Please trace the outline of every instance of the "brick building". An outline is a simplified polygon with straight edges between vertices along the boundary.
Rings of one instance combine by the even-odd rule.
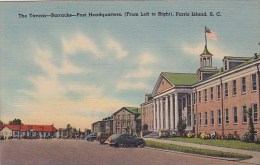
[[[187,126],[186,130],[195,130],[196,133],[210,133],[215,130],[220,135],[225,135],[228,133],[237,133],[241,136],[248,131],[248,125],[249,121],[248,116],[248,109],[252,107],[253,113],[253,118],[256,134],[260,135],[259,110],[259,104],[260,100],[259,93],[260,88],[259,84],[260,58],[258,54],[253,57],[223,57],[223,69],[218,69],[212,66],[212,59],[213,55],[209,52],[206,45],[200,57],[200,66],[196,74],[190,73],[175,73],[163,72],[161,73],[153,90],[152,95],[149,99],[145,99],[145,102],[141,106],[142,110],[145,110],[149,113],[143,112],[142,115],[143,123],[149,124],[148,125],[149,130],[161,131],[162,130],[177,130],[177,125],[181,118],[186,121]],[[152,117],[153,115],[153,123],[150,122]]]

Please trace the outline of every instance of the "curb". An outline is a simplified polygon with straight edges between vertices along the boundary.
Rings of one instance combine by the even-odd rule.
[[[148,149],[155,150],[165,152],[180,154],[184,155],[188,155],[192,156],[201,157],[215,159],[223,160],[232,161],[238,161],[245,160],[247,159],[237,158],[231,158],[219,157],[211,156],[196,154],[183,152],[171,150],[160,149],[158,148],[148,147],[144,147]]]

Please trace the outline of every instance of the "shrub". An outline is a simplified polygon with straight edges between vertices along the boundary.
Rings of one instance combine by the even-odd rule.
[[[191,138],[195,136],[195,133],[190,131],[185,135],[189,138]]]
[[[201,133],[200,138],[203,139],[210,139],[211,135],[206,133]]]
[[[244,133],[241,139],[243,142],[248,142],[249,140],[249,135],[247,131],[245,134]]]
[[[216,131],[213,131],[211,134],[211,139],[217,139],[218,137]]]

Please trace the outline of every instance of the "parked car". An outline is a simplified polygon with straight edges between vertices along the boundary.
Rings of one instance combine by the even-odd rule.
[[[104,142],[109,138],[107,137],[111,136],[111,133],[103,132],[98,132],[97,135],[97,141],[101,142],[100,143],[100,144],[104,144]]]
[[[84,138],[88,141],[92,141],[96,140],[97,136],[97,134],[96,133],[92,133],[88,135]]]
[[[145,146],[145,142],[142,138],[131,136],[133,135],[127,134],[114,134],[110,136],[105,142],[105,144],[109,144],[110,146],[119,147],[133,147],[131,146],[138,147],[143,147]]]

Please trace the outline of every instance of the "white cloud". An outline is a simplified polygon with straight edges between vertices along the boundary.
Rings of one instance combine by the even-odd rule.
[[[125,78],[140,78],[140,79],[144,78],[148,78],[154,76],[154,72],[150,69],[140,68],[138,70],[131,72],[127,73],[124,77]]]
[[[106,46],[110,49],[113,50],[117,51],[116,52],[116,56],[119,60],[120,59],[127,56],[128,52],[124,50],[120,44],[121,43],[119,43],[115,41],[110,39],[107,44]]]
[[[79,33],[78,32],[75,36],[68,38],[63,37],[62,40],[62,42],[63,50],[65,54],[69,54],[73,55],[78,52],[89,52],[93,53],[96,57],[100,57],[101,56],[101,52],[98,49],[95,43],[89,38],[83,34]]]
[[[21,118],[26,123],[35,124],[33,123],[42,124],[50,124],[54,123],[56,127],[65,127],[67,123],[69,123],[78,128],[90,128],[91,123],[92,123],[110,115],[123,106],[133,106],[133,105],[115,98],[103,97],[103,88],[99,86],[82,84],[72,80],[69,82],[61,82],[58,77],[62,74],[73,74],[84,73],[84,70],[71,63],[71,62],[67,56],[62,56],[62,65],[59,67],[53,64],[53,55],[51,51],[44,49],[39,49],[39,47],[34,55],[35,64],[41,68],[46,73],[27,78],[29,79],[27,80],[32,84],[33,88],[20,91],[30,97],[30,99],[20,100],[13,104],[22,113],[6,116],[8,118]],[[79,94],[81,99],[72,99],[74,93]]]
[[[184,43],[184,44],[181,45],[182,48],[184,52],[189,54],[198,56],[199,55],[203,52],[205,45],[201,44],[196,45],[192,45]],[[213,45],[211,45],[207,47],[210,53],[212,53],[214,58],[221,59],[221,61],[224,57],[225,56],[233,56],[232,53],[228,52],[228,51],[216,46],[212,44]]]
[[[130,90],[134,89],[134,90],[138,89],[138,90],[142,89],[146,89],[149,87],[143,82],[131,82],[122,80],[118,82],[116,86],[117,86],[118,89],[123,90]]]
[[[152,55],[148,53],[144,53],[142,54],[138,57],[138,61],[140,65],[150,65],[155,63],[158,62],[158,59]]]

